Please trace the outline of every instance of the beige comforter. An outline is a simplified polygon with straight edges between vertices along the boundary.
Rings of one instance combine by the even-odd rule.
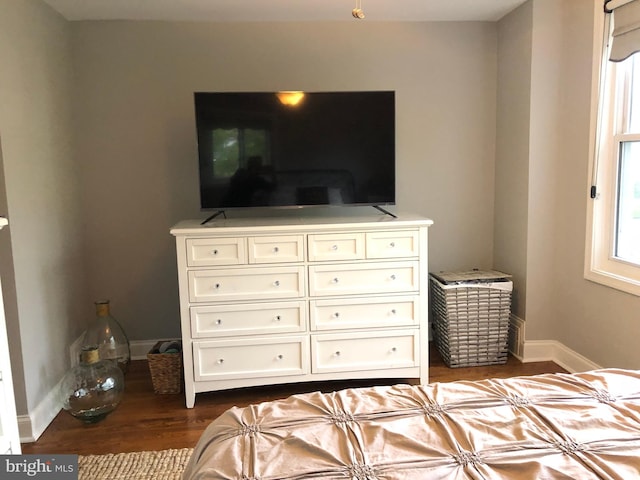
[[[554,374],[472,382],[437,383],[426,386],[404,385],[343,390],[330,394],[310,393],[248,407],[230,409],[209,426],[199,441],[184,475],[184,479],[354,479],[363,480],[386,479],[640,479],[640,371],[608,369],[579,374]]]

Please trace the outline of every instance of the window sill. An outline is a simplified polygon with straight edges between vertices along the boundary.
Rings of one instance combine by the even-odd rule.
[[[600,270],[590,269],[586,271],[584,276],[587,280],[637,296],[640,296],[640,281],[630,278],[614,274],[610,272]]]

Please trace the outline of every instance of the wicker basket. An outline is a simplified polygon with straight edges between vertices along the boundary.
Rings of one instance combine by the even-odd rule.
[[[446,365],[453,368],[458,367],[504,364],[508,359],[509,322],[513,284],[509,279],[510,275],[495,271],[473,271],[465,272],[443,272],[430,275],[431,304],[435,343]]]
[[[162,344],[167,342],[160,341],[154,345],[153,349],[147,354],[148,363],[152,381],[154,393],[159,394],[176,394],[182,392],[182,376],[183,372],[182,365],[182,353],[180,348],[178,352],[166,353],[160,353],[159,350]]]

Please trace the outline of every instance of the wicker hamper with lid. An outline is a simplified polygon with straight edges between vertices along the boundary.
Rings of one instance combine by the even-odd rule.
[[[430,274],[430,283],[431,305],[435,344],[446,365],[453,368],[458,367],[504,364],[507,360],[508,353],[509,325],[513,284],[509,274],[497,271],[487,271],[473,270],[461,272],[442,272]]]

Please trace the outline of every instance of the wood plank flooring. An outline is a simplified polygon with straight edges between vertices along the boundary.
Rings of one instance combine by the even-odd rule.
[[[242,406],[285,397],[292,394],[318,390],[326,392],[343,388],[402,383],[399,379],[379,380],[323,382],[257,387],[198,394],[194,409],[186,409],[183,394],[154,395],[151,379],[146,361],[133,361],[126,376],[124,397],[117,409],[103,421],[93,425],[85,425],[62,410],[36,443],[22,444],[23,454],[41,454],[74,453],[84,455],[193,447],[208,424],[231,406]],[[493,377],[505,378],[514,376],[564,372],[562,368],[552,362],[522,363],[512,357],[503,365],[451,369],[445,366],[435,348],[431,348],[431,361],[429,371],[430,382],[446,382],[458,380],[474,380]]]

